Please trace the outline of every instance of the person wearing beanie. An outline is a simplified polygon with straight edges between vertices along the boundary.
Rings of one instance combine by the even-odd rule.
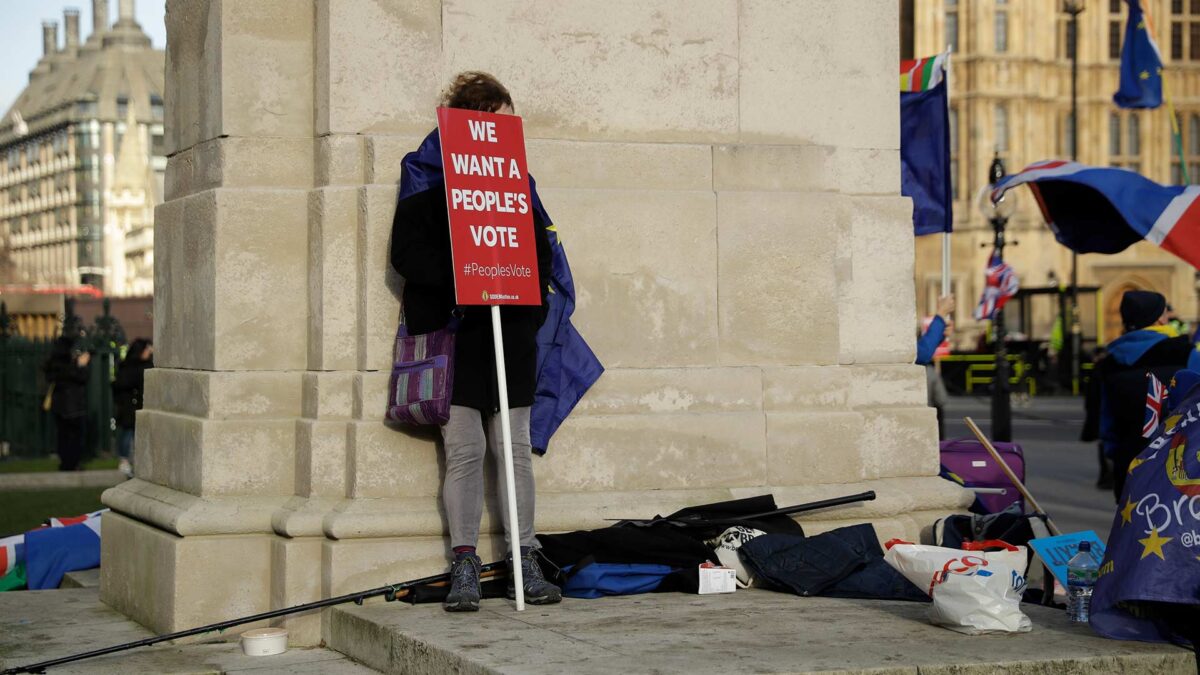
[[[1153,291],[1127,291],[1120,302],[1120,312],[1125,333],[1105,347],[1107,354],[1095,363],[1086,397],[1086,416],[1081,441],[1100,441],[1105,453],[1113,460],[1113,488],[1115,497],[1119,502],[1130,462],[1145,448],[1147,440],[1142,435],[1145,414],[1148,376],[1153,373],[1161,382],[1168,382],[1175,373],[1183,368],[1200,369],[1200,354],[1187,336],[1180,336],[1169,323],[1168,305],[1164,296]]]

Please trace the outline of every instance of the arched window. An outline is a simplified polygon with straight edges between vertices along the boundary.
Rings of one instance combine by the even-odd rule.
[[[1188,142],[1189,154],[1196,155],[1200,155],[1200,115],[1190,115],[1187,133],[1188,135]]]
[[[1007,107],[1003,104],[997,104],[994,113],[994,123],[995,145],[997,151],[1003,153],[1008,151],[1009,128],[1008,124]]]
[[[1120,114],[1115,113],[1110,113],[1109,126],[1109,155],[1114,158],[1121,155],[1121,123]]]

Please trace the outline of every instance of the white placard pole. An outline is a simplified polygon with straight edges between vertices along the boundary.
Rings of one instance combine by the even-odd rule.
[[[492,305],[491,309],[500,409],[504,456],[510,548],[513,563],[512,571],[517,611],[524,611],[523,579],[520,550],[520,526],[518,518],[512,445],[512,439],[500,311],[499,305]]]

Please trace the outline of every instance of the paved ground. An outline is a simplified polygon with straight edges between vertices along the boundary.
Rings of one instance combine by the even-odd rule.
[[[385,604],[336,608],[330,618],[331,645],[386,673],[520,673],[524,674],[677,673],[727,675],[733,673],[826,673],[886,675],[1046,675],[1051,673],[1184,675],[1196,672],[1192,653],[1177,647],[1107,640],[1096,636],[1087,627],[1068,625],[1064,612],[1035,606],[1025,608],[1035,626],[1030,634],[967,636],[927,623],[927,604],[800,597],[760,590],[744,590],[731,595],[707,596],[656,594],[594,600],[572,600],[547,608],[530,607],[518,615],[505,600],[489,600],[477,615],[448,614],[438,606]]]
[[[97,588],[0,593],[0,670],[149,637],[152,633],[99,602]],[[49,675],[87,674],[130,675],[134,673],[169,673],[177,675],[236,673],[251,675],[291,673],[342,675],[366,675],[374,671],[328,649],[292,649],[281,655],[261,657],[244,656],[237,641],[179,645],[156,645],[49,669]],[[244,628],[234,628],[226,638],[235,638]]]
[[[1098,473],[1096,444],[1077,441],[1083,421],[1082,399],[1069,397],[1035,397],[1025,401],[1013,400],[1013,440],[1023,447],[1026,460],[1026,483],[1033,495],[1064,532],[1094,529],[1102,540],[1106,540],[1115,508],[1111,491],[1096,489],[1095,484]],[[962,421],[968,414],[989,437],[991,433],[990,399],[977,397],[953,397],[946,413],[948,438],[973,437]]]

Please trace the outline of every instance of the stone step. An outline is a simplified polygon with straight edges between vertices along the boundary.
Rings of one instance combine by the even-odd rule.
[[[1185,675],[1196,672],[1192,652],[1172,646],[1108,640],[1095,635],[1088,627],[1068,624],[1064,612],[1032,605],[1024,608],[1035,624],[1030,634],[967,636],[928,623],[927,604],[801,597],[753,589],[726,595],[655,594],[595,600],[565,600],[560,606],[529,607],[519,615],[507,600],[486,600],[477,614],[449,614],[436,605],[410,606],[393,602],[331,609],[326,636],[328,646],[382,672],[412,674],[449,672],[546,674],[635,673],[654,672],[726,675],[740,672],[801,674],[831,671],[877,675],[953,675],[1076,673]]]

